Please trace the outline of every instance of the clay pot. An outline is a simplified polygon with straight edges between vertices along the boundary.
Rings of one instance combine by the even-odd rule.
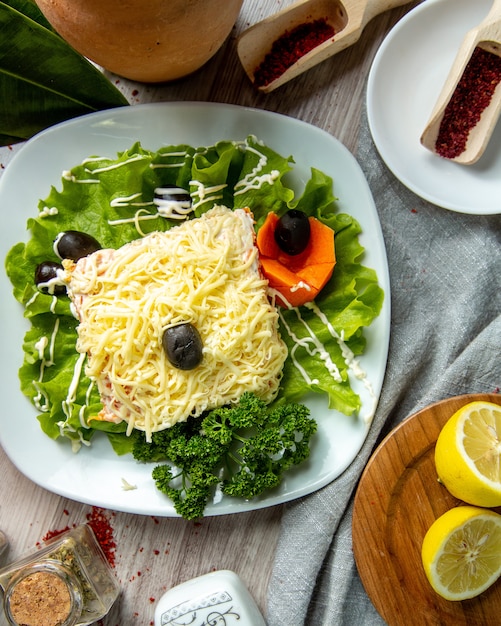
[[[239,13],[243,0],[36,0],[37,5],[56,31],[77,51],[104,68],[126,78],[142,82],[161,82],[174,80],[188,75],[203,66],[220,48],[231,31]]]

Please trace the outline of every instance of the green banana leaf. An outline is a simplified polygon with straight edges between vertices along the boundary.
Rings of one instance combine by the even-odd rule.
[[[26,140],[43,129],[62,121],[99,110],[127,105],[128,101],[96,67],[67,44],[50,26],[32,0],[0,0],[0,145],[6,145]]]

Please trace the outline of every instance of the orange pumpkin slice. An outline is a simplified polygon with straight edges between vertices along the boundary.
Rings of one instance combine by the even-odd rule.
[[[333,272],[336,261],[334,238],[334,231],[329,227],[314,217],[309,217],[311,233],[308,245],[304,251],[297,255],[289,255],[281,250],[275,240],[274,233],[279,218],[276,213],[269,213],[257,235],[257,245],[260,255],[260,260],[262,272],[269,282],[269,286],[283,296],[284,300],[277,298],[278,304],[285,306],[290,305],[296,307],[314,300],[329,280]]]

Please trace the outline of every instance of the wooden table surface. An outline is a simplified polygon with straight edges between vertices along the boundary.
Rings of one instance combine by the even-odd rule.
[[[219,569],[231,569],[240,576],[265,614],[267,587],[281,522],[282,506],[252,512],[207,518],[196,523],[176,518],[157,518],[104,510],[113,531],[113,538],[116,544],[115,567],[122,591],[120,598],[102,622],[103,626],[153,625],[154,605],[166,590],[191,578]],[[123,91],[132,105],[158,101],[203,101],[231,103],[274,111],[303,120],[329,132],[355,154],[367,76],[376,51],[390,29],[405,14],[420,2],[414,1],[372,19],[356,44],[267,95],[254,90],[236,56],[236,36],[247,27],[290,3],[285,0],[244,0],[240,16],[231,35],[224,46],[204,68],[191,77],[175,83],[157,86],[138,84],[110,75],[110,79]],[[91,507],[53,494],[34,484],[20,473],[0,447],[0,529],[7,535],[10,545],[8,553],[0,557],[2,565],[33,549],[47,533],[84,522],[94,512]],[[18,145],[0,149],[0,174],[5,170],[11,157],[22,147]]]

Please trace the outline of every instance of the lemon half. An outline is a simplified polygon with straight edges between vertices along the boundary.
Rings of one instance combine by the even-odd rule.
[[[501,574],[501,515],[493,511],[466,505],[449,510],[435,521],[426,533],[422,546],[422,561],[426,575],[433,589],[441,596],[448,600],[459,601],[472,598],[482,593],[494,583]]]
[[[452,495],[465,502],[476,506],[489,507],[501,506],[501,406],[486,401],[476,401],[466,405],[453,414],[441,431],[437,440],[435,451],[435,463],[438,477]]]

